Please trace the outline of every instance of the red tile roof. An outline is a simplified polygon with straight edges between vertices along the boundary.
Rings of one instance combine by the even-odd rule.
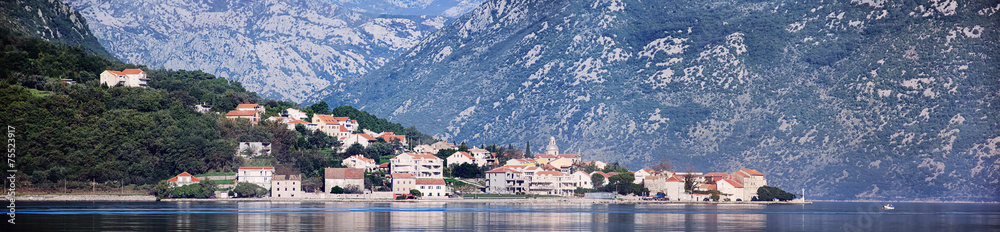
[[[765,175],[761,173],[756,170],[752,169],[741,169],[741,171],[746,172],[748,174],[755,176],[762,176]]]
[[[546,176],[544,175],[553,176],[566,176],[567,174],[561,172],[553,171],[540,171],[536,173],[536,175],[541,176]]]
[[[468,159],[474,159],[474,157],[473,157],[467,153],[465,152],[459,151],[454,153],[457,155],[458,155],[466,157]]]
[[[237,104],[239,105],[235,108],[255,108],[259,105],[257,104]]]
[[[302,120],[295,119],[297,120],[293,120],[286,123],[288,124],[308,124],[310,123]]]
[[[168,180],[168,181],[172,182],[176,182],[178,181],[178,177],[185,176],[191,176],[191,181],[194,182],[200,182],[201,180],[195,177],[187,172],[182,172],[184,173],[179,174],[176,176]]]
[[[376,138],[369,136],[371,135],[363,134],[357,134],[361,137],[370,141],[374,141],[378,139],[374,139]]]
[[[715,172],[711,172],[704,175],[705,176],[717,177],[715,176],[725,177],[729,175],[726,173]]]
[[[665,180],[668,182],[683,182],[685,181],[677,176],[673,176]]]
[[[348,168],[325,168],[325,179],[364,179],[364,169]]]
[[[391,176],[392,179],[413,179],[415,178],[412,174],[408,173],[392,173]]]
[[[380,164],[379,167],[382,168],[388,168],[390,163],[382,163],[384,164]]]
[[[578,154],[561,154],[556,157],[565,158],[578,158],[581,156]]]
[[[121,72],[121,73],[126,74],[138,74],[145,73],[140,69],[126,69]]]
[[[260,112],[251,110],[246,111],[234,110],[233,111],[229,111],[226,115],[227,116],[254,116]]]
[[[469,150],[469,152],[474,153],[489,153],[489,151],[484,149],[478,148],[473,148]]]
[[[508,172],[515,173],[520,173],[520,172],[507,167],[501,167],[485,172],[488,173],[504,173]]]
[[[317,114],[315,116],[314,114],[314,119],[318,120],[326,124],[336,124],[337,122],[338,121],[331,116],[332,115],[327,115]]]
[[[445,181],[442,179],[416,179],[416,185],[445,185]]]
[[[350,157],[347,159],[353,158],[358,159],[365,162],[370,163],[375,163],[375,160],[373,159],[367,158],[362,155],[355,155]]]
[[[735,180],[729,179],[724,179],[723,181],[735,187],[736,188],[742,188],[744,187],[743,184]]]
[[[707,189],[712,190],[717,189],[717,186],[714,184],[702,184],[698,187],[702,189]]]

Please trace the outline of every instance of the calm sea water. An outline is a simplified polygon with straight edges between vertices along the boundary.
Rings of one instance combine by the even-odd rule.
[[[334,231],[419,231],[427,230],[488,231],[716,231],[1000,231],[1000,204],[910,203],[895,203],[896,210],[883,211],[878,203],[845,203],[819,202],[812,205],[733,205],[665,204],[653,205],[605,204],[545,204],[541,205],[498,203],[438,203],[426,202],[374,203],[314,202],[292,203],[261,202],[17,202],[16,226],[4,222],[1,231],[156,231],[189,230],[212,231],[290,231],[307,230]]]

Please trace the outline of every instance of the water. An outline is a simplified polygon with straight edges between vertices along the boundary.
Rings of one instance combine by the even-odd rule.
[[[775,205],[627,204],[550,204],[405,202],[391,203],[307,202],[298,203],[276,202],[17,202],[16,226],[4,223],[1,231],[158,231],[171,230],[230,231],[287,231],[310,230],[335,231],[410,231],[433,230],[483,231],[490,230],[513,231],[821,231],[1000,231],[1000,204],[912,203],[895,203],[896,210],[883,211],[878,203],[847,203],[819,202],[812,205]]]

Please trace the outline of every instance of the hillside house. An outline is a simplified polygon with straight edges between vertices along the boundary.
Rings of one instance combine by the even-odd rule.
[[[299,120],[305,120],[309,116],[304,112],[293,108],[289,108],[284,110],[284,112],[283,116]]]
[[[330,193],[334,186],[338,186],[344,189],[351,187],[354,187],[360,190],[364,188],[364,169],[352,168],[325,168],[324,173],[324,189],[325,193]]]
[[[100,79],[101,83],[110,87],[114,87],[119,85],[129,87],[147,87],[147,82],[149,79],[146,73],[140,69],[126,69],[122,71],[118,71],[106,70],[100,74]]]
[[[236,182],[245,182],[255,184],[264,188],[270,188],[272,176],[274,172],[274,167],[240,167],[237,172]]]
[[[376,163],[374,159],[367,158],[362,155],[354,155],[343,160],[342,165],[349,168],[363,169],[367,171],[374,171],[378,168],[378,164]]]
[[[239,146],[237,149],[236,155],[245,158],[250,158],[260,156],[267,156],[271,155],[271,143],[267,142],[239,142]]]
[[[508,167],[504,166],[486,172],[486,193],[511,194],[526,192],[528,190],[528,186],[530,182],[528,178],[521,172]]]
[[[258,111],[250,110],[239,111],[241,110],[234,110],[229,112],[224,116],[228,119],[236,120],[239,119],[244,119],[248,120],[251,124],[256,125],[260,120],[262,114]]]
[[[463,151],[459,151],[454,153],[446,159],[447,163],[447,166],[452,167],[450,166],[464,164],[466,163],[475,164],[475,158],[468,153]]]
[[[331,115],[327,115],[317,114],[312,117],[312,123],[317,124],[318,129],[330,136],[338,138],[345,137],[358,129],[358,124],[356,120],[353,120],[347,117],[334,117]]]
[[[350,134],[346,136],[339,139],[342,143],[342,145],[339,152],[343,152],[353,144],[359,144],[363,147],[367,148],[369,146],[373,143],[377,141],[377,140],[369,135],[365,134]],[[347,133],[346,131],[341,133]]]
[[[187,185],[199,183],[201,180],[187,172],[182,172],[182,173],[168,180],[168,181],[172,183],[177,187],[185,186]]]

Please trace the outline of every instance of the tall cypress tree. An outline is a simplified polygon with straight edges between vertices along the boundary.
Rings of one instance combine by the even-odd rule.
[[[530,141],[529,140],[526,144],[526,146],[524,156],[530,158],[534,158],[534,157],[531,151],[530,145]]]

